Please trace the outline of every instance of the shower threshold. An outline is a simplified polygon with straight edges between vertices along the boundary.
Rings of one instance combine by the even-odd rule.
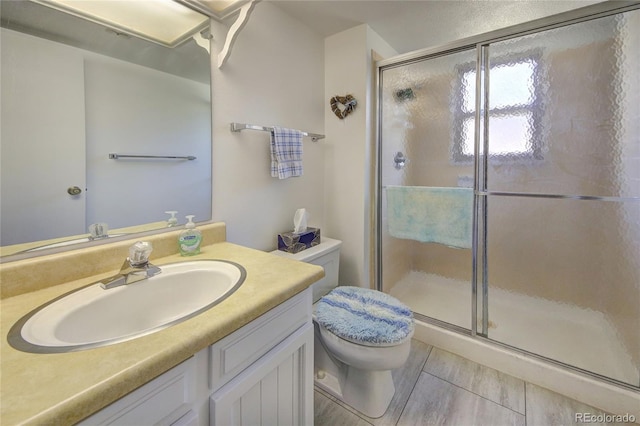
[[[487,337],[491,340],[621,382],[637,386],[640,381],[640,372],[634,364],[629,351],[619,339],[615,329],[601,312],[512,292],[496,288],[490,288],[489,299],[489,328]],[[396,283],[389,293],[407,305],[416,313],[466,329],[471,328],[471,298],[470,283],[419,271],[410,271]]]

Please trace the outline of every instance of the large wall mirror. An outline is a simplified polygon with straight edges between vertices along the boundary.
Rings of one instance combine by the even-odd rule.
[[[163,29],[161,34],[148,34],[142,26],[148,19],[144,10],[124,12],[135,21],[119,23],[110,10],[85,12],[73,9],[75,4],[111,5],[115,3],[143,5],[156,2],[84,2],[41,0],[1,1],[1,115],[0,240],[3,256],[59,245],[77,243],[166,227],[173,210],[179,224],[185,223],[184,215],[193,214],[198,222],[211,219],[211,107],[209,41],[209,18],[170,0],[171,15],[183,18],[182,27],[151,23],[150,28]],[[108,13],[96,18],[88,13]]]

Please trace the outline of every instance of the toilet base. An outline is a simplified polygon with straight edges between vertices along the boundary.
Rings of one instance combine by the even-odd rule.
[[[314,321],[314,381],[317,386],[336,398],[365,415],[372,418],[381,417],[387,410],[396,391],[390,369],[386,370],[357,368],[352,365],[346,364],[338,359],[335,353],[330,352],[322,335],[319,324]],[[388,357],[386,364],[393,368],[398,368],[406,362],[411,346],[409,341],[389,356],[393,355],[390,363]],[[372,362],[361,362],[362,365],[371,366]],[[380,354],[376,351],[375,355],[379,358]],[[376,365],[381,364],[374,359]]]
[[[321,379],[316,372],[315,384],[319,387],[348,405],[369,417],[374,418],[381,417],[386,411],[395,393],[395,389],[390,370],[382,371],[364,371],[349,367],[345,378],[340,380],[329,373],[325,372]]]

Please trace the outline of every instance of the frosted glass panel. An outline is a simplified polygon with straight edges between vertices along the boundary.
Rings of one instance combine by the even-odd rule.
[[[474,257],[478,283],[488,288],[487,299],[478,287],[478,331],[489,339],[634,386],[640,386],[640,188],[640,13],[637,10],[482,46],[478,51],[465,51],[395,66],[381,70],[381,140],[380,144],[382,289],[409,305],[418,314],[461,327],[471,328],[471,278]],[[479,214],[474,227],[478,243],[473,251],[391,236],[387,219],[386,186],[425,187],[473,187],[474,182],[480,190],[474,195]],[[484,57],[481,94],[489,97],[476,102],[476,56]],[[488,106],[476,123],[476,104]],[[481,153],[475,153],[476,125],[479,130]]]
[[[640,197],[640,80],[638,76],[640,61],[640,10],[590,21],[493,44],[489,48],[490,75],[488,139],[489,150],[488,189],[497,191],[615,197]],[[509,135],[509,145],[505,145],[505,134]]]
[[[636,386],[640,384],[640,237],[640,85],[637,72],[640,61],[640,12],[634,11],[492,44],[488,47],[490,64],[488,130],[487,191],[512,193],[516,196],[487,196],[487,258],[489,338],[509,345]],[[529,103],[511,107],[502,102],[503,96],[493,91],[511,84],[520,85],[510,100],[528,99]],[[521,80],[498,70],[523,61],[529,63],[530,77]],[[532,195],[606,197],[602,200],[582,200],[529,197]]]
[[[526,155],[533,152],[533,147],[531,141],[531,134],[533,115],[528,112],[521,112],[510,115],[502,115],[491,118],[491,143],[489,147],[489,152],[493,160],[504,157]],[[464,122],[462,153],[465,155],[472,156],[474,152],[474,132],[475,120],[470,118]]]
[[[542,199],[526,197],[510,197],[490,196],[488,200],[488,232],[489,338],[547,357],[637,386],[640,380],[640,286],[640,203]]]
[[[410,238],[404,239],[391,237],[388,227],[386,185],[398,185],[412,187],[452,187],[473,185],[473,163],[456,164],[452,160],[455,151],[461,152],[466,123],[471,123],[470,138],[473,148],[473,112],[467,105],[475,105],[475,80],[464,82],[464,76],[475,70],[476,50],[468,50],[382,71],[382,114],[381,118],[382,140],[381,150],[382,200],[382,279],[383,289],[411,307],[414,312],[469,329],[471,325],[471,272],[472,258],[470,249],[456,249],[440,243],[424,243]],[[402,153],[407,162],[393,161],[398,153]]]
[[[491,93],[489,105],[491,109],[498,109],[521,106],[526,106],[534,103],[535,99],[534,89],[535,89],[535,79],[537,62],[524,56],[524,59],[491,66],[491,82],[490,87]],[[465,112],[473,112],[475,108],[476,69],[463,74],[463,90],[465,94],[463,101],[463,108]]]
[[[491,68],[491,77],[489,105],[490,109],[495,109],[525,106],[533,104],[535,100],[534,85],[535,70],[537,66],[537,62],[529,59],[522,61],[514,61],[505,63]]]

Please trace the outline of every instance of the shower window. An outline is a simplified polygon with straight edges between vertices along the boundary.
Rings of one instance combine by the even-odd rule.
[[[534,52],[500,59],[491,63],[490,72],[489,122],[492,137],[489,144],[489,154],[492,161],[507,161],[541,159],[540,136],[542,109],[540,53]],[[475,91],[477,70],[470,64],[459,68],[456,95],[453,103],[456,131],[453,137],[453,163],[468,164],[472,162],[475,149],[474,143],[475,123]]]

